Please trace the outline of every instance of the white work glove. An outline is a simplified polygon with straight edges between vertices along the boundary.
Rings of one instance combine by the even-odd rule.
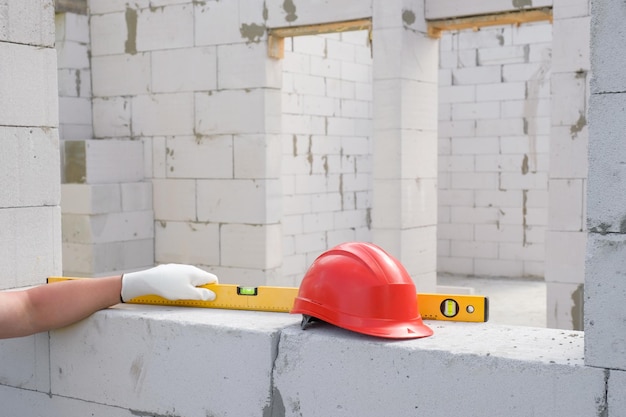
[[[196,288],[196,286],[212,283],[217,283],[218,279],[215,275],[191,265],[179,264],[164,264],[150,269],[123,274],[121,296],[122,302],[127,302],[133,298],[145,295],[157,295],[170,300],[180,300],[178,299],[212,301],[217,297],[214,292],[204,288]]]

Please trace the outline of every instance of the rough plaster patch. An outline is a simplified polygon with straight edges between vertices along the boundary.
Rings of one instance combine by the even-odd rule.
[[[609,233],[609,228],[610,230],[611,225],[603,222],[598,225],[599,226],[594,226],[588,225],[589,231],[593,233],[598,233],[601,235],[605,235]]]
[[[578,133],[587,125],[587,121],[584,113],[580,111],[580,115],[579,118],[575,124],[571,126],[570,131],[572,135],[572,139],[578,138],[577,137]]]
[[[512,0],[512,3],[513,7],[517,8],[532,7],[532,0]]]
[[[247,39],[247,43],[259,43],[265,32],[265,26],[252,23],[253,24],[242,24],[240,28],[240,32],[243,38]]]
[[[263,417],[283,417],[286,415],[286,411],[281,393],[276,387],[273,387],[272,392],[272,396],[271,401],[263,410]]]
[[[133,55],[137,53],[136,45],[137,29],[137,10],[127,7],[126,10],[125,15],[127,30],[127,39],[125,42],[125,53]]]
[[[81,73],[80,69],[77,69],[75,75],[75,79],[76,93],[77,97],[80,97],[81,87]]]
[[[404,9],[402,13],[402,19],[405,24],[410,26],[411,25],[415,22],[416,18],[416,17],[414,12],[410,10]]]
[[[86,151],[85,149],[86,145],[84,141],[66,141],[64,145],[64,177],[66,183],[85,183],[86,179]]]
[[[584,305],[583,302],[584,288],[584,284],[580,284],[572,294],[571,298],[573,302],[571,310],[572,324],[572,328],[575,330],[583,330]]]
[[[524,154],[521,170],[522,174],[525,175],[527,174],[529,170],[528,159],[528,155],[526,154]]]
[[[528,190],[522,190],[523,195],[522,212],[522,219],[523,235],[522,246],[525,247],[527,246],[527,228],[528,230],[527,221],[527,208]]]
[[[296,13],[296,7],[292,0],[285,0],[283,3],[283,8],[287,14],[286,13],[285,19],[286,21],[291,22],[295,21],[298,17]]]

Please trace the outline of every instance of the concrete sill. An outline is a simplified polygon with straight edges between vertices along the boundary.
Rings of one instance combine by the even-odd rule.
[[[300,316],[276,313],[122,305],[98,313],[78,324],[50,333],[49,360],[49,394],[38,395],[28,390],[34,405],[23,404],[22,415],[34,415],[32,407],[77,402],[110,416],[145,415],[192,416],[415,416],[473,415],[489,416],[596,416],[606,404],[606,370],[583,366],[583,332],[465,323],[427,322],[435,331],[434,337],[404,341],[391,341],[369,337],[321,324],[302,331],[299,326]],[[0,387],[0,402],[4,403],[25,390]],[[3,342],[0,351],[5,363],[12,363],[6,355]],[[19,343],[32,343],[33,338],[25,338]],[[3,384],[14,386],[0,375]],[[39,351],[37,361],[45,360]]]

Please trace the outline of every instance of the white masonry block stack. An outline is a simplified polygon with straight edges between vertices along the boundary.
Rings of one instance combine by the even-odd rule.
[[[589,74],[590,67],[589,36],[590,13],[588,0],[554,0],[552,69],[551,86],[552,117],[550,155],[548,229],[546,233],[546,265],[545,278],[547,285],[547,323],[549,327],[583,330],[583,288],[585,264],[586,225],[585,219],[586,215],[587,157],[588,140],[587,113]]]
[[[57,8],[55,15],[57,63],[58,69],[59,123],[59,132],[61,140],[79,140],[92,138],[93,134],[91,102],[91,84],[89,19],[86,14],[79,14]]]
[[[151,267],[154,263],[153,246],[153,221],[151,184],[143,181],[143,147],[139,141],[115,140],[93,140],[64,141],[63,154],[64,163],[63,172],[65,181],[62,185],[63,274],[70,276],[106,276],[129,270]]]
[[[141,176],[151,182],[154,217],[154,260],[158,263],[175,262],[192,263],[215,271],[223,282],[260,283],[277,276],[281,261],[281,245],[280,128],[280,62],[268,57],[265,30],[266,10],[261,2],[238,1],[230,2],[161,1],[157,3],[142,1],[131,3],[94,0],[90,2],[91,21],[94,130],[95,138],[105,141],[129,141],[142,147]],[[149,196],[151,190],[141,189],[142,195]],[[148,229],[137,232],[149,237]]]
[[[36,1],[9,0],[0,3],[0,141],[2,148],[0,155],[0,273],[0,289],[13,288],[44,282],[46,276],[61,272],[59,154],[56,55],[54,48],[54,0]]]
[[[374,58],[373,75],[373,174],[372,219],[373,241],[386,249],[400,260],[414,279],[420,292],[436,292],[437,171],[437,87],[438,41],[427,37],[423,3],[413,2],[409,7],[402,1],[373,1],[373,54]]]
[[[541,277],[544,272],[544,238],[548,217],[548,184],[550,125],[550,86],[552,25],[547,21],[518,26],[510,25],[444,33],[440,41],[439,92],[439,177],[438,270],[442,273],[489,276],[520,277],[526,276]]]
[[[86,2],[60,2],[56,17],[57,52],[59,63],[59,105],[62,147],[61,193],[62,197],[63,270],[65,275],[84,276],[102,276],[152,266],[154,262],[153,222],[151,184],[144,182],[144,168],[143,146],[139,141],[119,140],[93,141],[94,130],[92,119],[92,86],[90,57],[93,52],[90,41],[89,17],[78,13],[75,5],[86,13]]]
[[[337,244],[347,241],[371,241],[371,177],[372,59],[367,30],[332,34],[286,38],[282,90],[283,113],[282,117],[283,251],[282,284],[297,286],[309,266],[319,254]]]

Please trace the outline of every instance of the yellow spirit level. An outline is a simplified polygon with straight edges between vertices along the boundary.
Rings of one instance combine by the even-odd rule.
[[[289,313],[298,293],[297,287],[251,286],[240,286],[232,284],[209,284],[200,287],[216,292],[216,297],[215,301],[183,300],[170,300],[154,295],[141,296],[132,299],[127,303],[158,305],[245,310]],[[486,322],[488,318],[488,298],[480,295],[458,295],[427,293],[417,293],[417,300],[422,318],[426,320],[435,320],[473,322]],[[61,281],[90,278],[50,277],[46,280],[49,284]]]

